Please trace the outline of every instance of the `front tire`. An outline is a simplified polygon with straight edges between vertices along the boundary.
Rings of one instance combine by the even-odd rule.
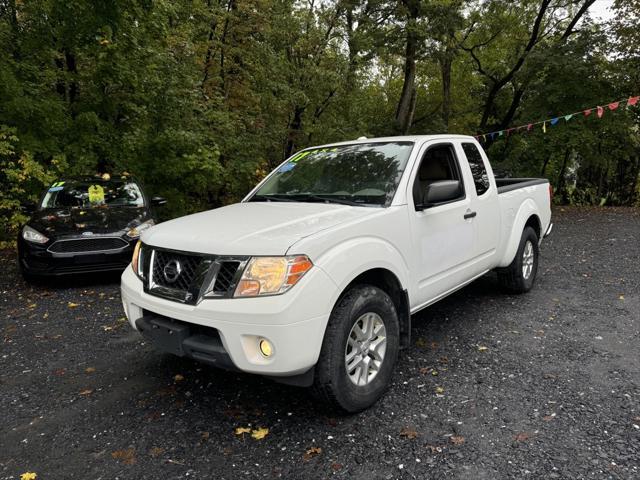
[[[353,413],[367,408],[373,404],[382,396],[389,386],[398,354],[399,346],[399,322],[395,306],[387,293],[376,287],[368,285],[359,285],[352,288],[341,298],[330,316],[314,378],[313,393],[320,399],[339,411]]]
[[[508,292],[519,294],[527,292],[533,287],[537,273],[539,254],[538,237],[535,231],[530,227],[526,227],[523,231],[518,249],[515,258],[508,267],[498,270],[498,280],[503,289]]]

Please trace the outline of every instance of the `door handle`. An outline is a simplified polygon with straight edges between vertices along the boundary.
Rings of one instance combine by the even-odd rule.
[[[477,212],[471,212],[469,211],[464,214],[464,218],[465,220],[471,218],[475,217],[477,214]]]

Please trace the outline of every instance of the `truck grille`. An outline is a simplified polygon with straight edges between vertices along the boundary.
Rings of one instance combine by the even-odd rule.
[[[186,291],[191,287],[196,275],[196,271],[203,261],[203,257],[199,256],[192,256],[159,250],[156,250],[153,266],[153,272],[152,276],[154,283],[163,287]]]
[[[235,287],[234,278],[240,265],[240,261],[224,261],[220,263],[220,268],[216,277],[216,280],[214,284],[213,293],[219,295],[224,295],[228,293],[234,293],[229,291]]]
[[[204,296],[218,298],[224,298],[232,296],[235,289],[238,275],[248,259],[223,257],[212,255],[198,255],[155,248],[143,245],[141,252],[141,259],[143,263],[145,290],[150,294],[183,303],[196,304]]]
[[[48,250],[54,253],[83,253],[98,252],[122,249],[128,245],[126,241],[117,237],[99,237],[97,238],[93,238],[66,240],[58,240],[51,245]]]

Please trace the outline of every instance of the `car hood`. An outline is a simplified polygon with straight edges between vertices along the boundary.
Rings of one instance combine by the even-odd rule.
[[[353,219],[369,215],[378,210],[374,208],[360,207],[321,203],[269,202],[246,202],[232,205],[183,217],[160,224],[143,233],[142,242],[158,247],[198,253],[225,255],[284,255],[289,247],[302,238]]]
[[[66,209],[48,209],[39,211],[29,220],[28,225],[51,238],[56,238],[90,233],[95,234],[123,233],[130,228],[136,226],[149,218],[148,208],[143,207],[108,207],[110,208]]]

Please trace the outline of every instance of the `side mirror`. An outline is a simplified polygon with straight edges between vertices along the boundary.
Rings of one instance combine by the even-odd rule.
[[[24,203],[20,206],[20,210],[24,213],[29,215],[33,214],[36,210],[37,208],[35,203],[30,201]]]
[[[161,206],[166,204],[168,202],[167,201],[164,197],[156,196],[151,198],[151,204],[154,206]]]
[[[427,185],[425,189],[422,204],[416,206],[418,209],[423,210],[438,204],[450,201],[455,199],[460,195],[461,189],[461,183],[457,180],[442,180],[440,181],[436,181]]]

